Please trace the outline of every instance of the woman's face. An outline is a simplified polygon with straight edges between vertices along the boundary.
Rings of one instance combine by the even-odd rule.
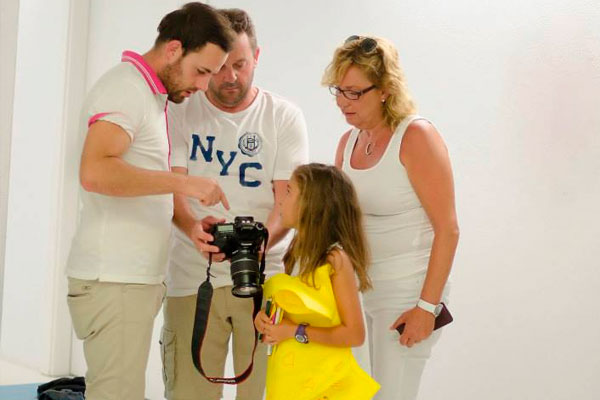
[[[375,88],[363,94],[357,100],[351,100],[347,98],[341,93],[336,97],[336,103],[344,115],[348,123],[360,129],[371,129],[383,120],[383,105],[382,101],[385,97],[384,93],[379,88]],[[338,86],[342,90],[362,91],[374,85],[359,68],[355,66],[351,66],[346,73]]]
[[[286,195],[282,201],[280,210],[281,216],[281,221],[282,225],[286,228],[296,228],[297,226],[299,216],[298,211],[298,205],[299,189],[297,184],[293,176],[288,182]]]

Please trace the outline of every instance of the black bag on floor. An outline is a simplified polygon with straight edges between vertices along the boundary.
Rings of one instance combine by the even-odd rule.
[[[74,400],[83,399],[86,389],[84,377],[77,377],[73,378],[60,378],[38,386],[37,391],[39,400],[57,400],[61,399],[68,400]]]

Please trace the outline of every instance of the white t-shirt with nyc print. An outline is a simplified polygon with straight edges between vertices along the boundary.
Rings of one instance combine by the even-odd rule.
[[[196,93],[183,103],[169,106],[169,128],[172,140],[171,166],[187,168],[190,175],[209,177],[216,179],[226,195],[231,207],[228,211],[221,205],[206,208],[196,200],[189,199],[190,207],[198,219],[211,215],[233,223],[235,216],[253,216],[255,220],[265,223],[274,205],[272,180],[288,180],[296,167],[308,161],[308,145],[305,120],[300,109],[288,101],[272,93],[259,89],[258,95],[247,109],[236,113],[225,112],[212,105],[203,92]],[[202,256],[184,233],[175,228],[173,244],[171,249],[167,281],[167,296],[184,296],[195,294],[200,283],[206,279],[207,260]],[[285,239],[268,252],[265,271],[270,275],[282,270],[281,258],[289,241]],[[229,261],[214,264],[210,271],[215,277],[210,280],[215,288],[231,284]]]

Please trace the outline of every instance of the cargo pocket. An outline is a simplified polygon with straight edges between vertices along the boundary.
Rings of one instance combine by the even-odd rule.
[[[166,390],[172,390],[174,386],[175,376],[175,353],[176,337],[174,332],[164,328],[162,330],[160,342],[161,348],[161,356],[163,367],[163,381]]]

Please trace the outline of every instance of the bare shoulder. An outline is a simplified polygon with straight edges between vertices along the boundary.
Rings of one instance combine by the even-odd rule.
[[[437,153],[441,151],[446,152],[446,146],[441,135],[433,125],[426,120],[421,120],[412,121],[407,128],[402,139],[399,156],[402,163],[405,164],[406,159],[413,156],[422,155],[428,153]]]
[[[403,143],[410,142],[419,142],[435,140],[441,140],[441,136],[433,124],[428,121],[423,119],[419,119],[411,122],[407,128],[403,138]]]
[[[326,260],[332,265],[334,274],[351,273],[353,272],[352,264],[350,259],[346,252],[342,248],[336,247],[330,251]]]
[[[351,129],[347,131],[341,136],[341,137],[338,143],[338,146],[336,152],[335,163],[336,167],[341,168],[343,161],[344,150],[345,148],[352,129]]]
[[[342,135],[340,139],[340,145],[345,146],[347,142],[351,132],[352,132],[352,129],[349,129],[349,130],[342,134]]]

